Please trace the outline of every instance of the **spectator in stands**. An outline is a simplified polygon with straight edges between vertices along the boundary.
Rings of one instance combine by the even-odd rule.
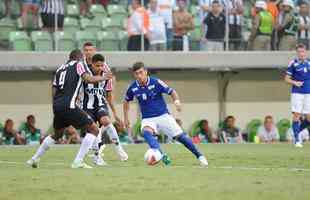
[[[242,135],[240,129],[235,126],[235,119],[233,116],[229,116],[224,120],[224,124],[223,127],[220,131],[220,135],[222,138],[224,143],[242,143]]]
[[[280,13],[279,16],[277,26],[278,35],[279,43],[279,50],[284,50],[282,51],[289,50],[295,50],[296,45],[297,41],[296,40],[296,36],[298,28],[298,18],[294,13],[294,3],[290,0],[283,0],[282,4],[283,8]]]
[[[157,0],[150,0],[150,7],[148,11],[150,18],[150,50],[155,51],[166,50],[166,30],[165,26],[164,19],[160,14],[159,9],[157,4]]]
[[[172,46],[172,50],[177,51],[188,51],[189,47],[189,42],[188,33],[192,30],[194,29],[194,21],[192,16],[187,10],[186,5],[186,1],[184,0],[178,0],[178,10],[173,13],[173,20],[174,34]]]
[[[57,18],[57,27],[58,31],[59,31],[63,30],[64,16],[64,0],[44,0],[42,1],[41,10],[41,15],[43,26],[43,30],[46,31],[50,32],[54,32],[56,28],[55,25],[55,14]]]
[[[172,46],[173,34],[173,10],[175,6],[175,0],[158,0],[158,6],[160,15],[164,18],[164,20],[166,31],[166,36],[167,42],[166,46],[168,50],[171,50]]]
[[[302,43],[303,44],[309,49],[310,35],[310,18],[309,13],[310,15],[309,8],[310,8],[308,3],[305,1],[304,1],[300,3],[299,8],[299,24],[297,36],[298,36],[298,43]]]
[[[11,15],[11,8],[12,0],[4,0],[5,9],[4,16],[5,17],[10,17]]]
[[[213,143],[217,142],[218,137],[217,136],[214,132],[209,125],[209,124],[208,120],[201,120],[199,123],[199,132],[194,134],[197,136],[193,137],[193,141],[196,143]]]
[[[90,18],[93,18],[94,16],[90,11],[91,6],[93,2],[91,1],[93,0],[80,0],[80,12],[82,16]]]
[[[7,119],[4,125],[3,130],[0,130],[0,143],[7,145],[11,145],[13,144],[20,145],[24,144],[25,140],[14,128],[14,123],[12,119]]]
[[[34,145],[40,144],[41,134],[41,130],[37,128],[36,127],[35,125],[36,121],[34,115],[31,115],[27,116],[26,122],[22,124],[19,130],[20,133],[23,138],[25,138],[25,144]]]
[[[264,120],[264,124],[258,129],[257,136],[258,136],[261,143],[273,143],[278,142],[280,138],[278,130],[274,123],[272,116],[266,116]]]
[[[64,135],[61,141],[58,141],[62,144],[79,144],[81,141],[80,136],[78,132],[73,126],[71,126],[67,127],[64,131]]]
[[[241,43],[242,37],[242,32],[243,10],[244,12],[243,1],[241,0],[228,0],[227,3],[228,12],[229,28],[229,49],[232,50],[240,50]]]
[[[260,0],[255,3],[255,8],[256,14],[252,21],[252,27],[251,34],[249,38],[249,49],[256,50],[270,50],[271,48],[271,39],[273,28],[273,18],[270,12],[267,11],[267,4],[263,1]]]
[[[145,8],[141,5],[141,0],[133,0],[131,5],[133,10],[132,14],[129,18],[127,23],[127,31],[129,36],[128,43],[127,47],[128,51],[138,51],[142,50],[142,43],[141,41],[143,36],[144,38],[144,50],[148,50],[149,48],[149,30],[150,22],[148,13]]]
[[[32,25],[35,29],[38,28],[39,6],[40,0],[22,0],[22,5],[21,14],[22,24],[24,29],[26,28],[28,23],[27,24],[28,13],[31,12],[32,14],[32,21],[33,25]]]
[[[204,20],[202,30],[206,30],[206,26],[208,27],[206,32],[205,37],[202,38],[202,43],[201,48],[202,50],[211,51],[223,51],[224,49],[225,26],[226,21],[224,14],[221,12],[222,8],[220,3],[216,0],[212,2],[212,9],[211,11]]]

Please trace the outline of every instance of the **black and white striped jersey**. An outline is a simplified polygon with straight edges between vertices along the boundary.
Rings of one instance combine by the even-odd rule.
[[[58,109],[56,110],[68,109],[68,108],[72,109],[76,108],[77,98],[81,87],[83,82],[82,79],[82,75],[85,73],[90,73],[90,71],[86,65],[85,63],[76,61],[68,61],[68,62],[60,66],[57,70],[54,77],[53,82],[53,86],[56,90],[56,92],[53,98],[53,104],[54,112],[56,107]]]

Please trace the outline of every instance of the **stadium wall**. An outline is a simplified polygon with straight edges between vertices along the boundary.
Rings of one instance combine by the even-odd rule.
[[[262,118],[269,113],[274,116],[276,120],[289,117],[289,86],[284,83],[282,79],[282,72],[277,69],[261,70],[243,70],[232,73],[227,87],[226,106],[226,111],[227,115],[234,115],[237,119],[237,125],[240,127],[245,127],[246,123],[252,119],[257,118]],[[46,131],[52,122],[51,97],[50,85],[51,81],[52,73],[48,71],[18,71],[14,72],[0,72],[0,94],[2,94],[0,100],[0,121],[2,122],[7,118],[11,118],[15,120],[17,124],[25,119],[26,115],[33,114],[37,116],[38,127]],[[176,113],[173,106],[170,106],[173,114],[177,117],[182,119],[184,127],[187,130],[193,122],[198,119],[207,118],[213,127],[217,126],[219,119],[219,106],[218,73],[213,71],[203,70],[153,70],[152,74],[161,78],[178,91],[184,104],[183,111],[180,115]],[[121,100],[124,92],[132,79],[128,71],[121,71],[116,73],[117,80],[115,86],[115,91],[117,106],[117,110],[121,112]],[[136,106],[133,106],[131,114],[132,124],[138,116],[138,110]]]

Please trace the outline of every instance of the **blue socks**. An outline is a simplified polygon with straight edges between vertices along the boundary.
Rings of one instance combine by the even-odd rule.
[[[301,125],[299,121],[293,121],[292,126],[293,131],[294,133],[295,143],[297,142],[301,142],[299,141],[299,137],[300,129]]]
[[[148,144],[150,148],[155,149],[161,150],[160,149],[160,145],[157,140],[153,135],[152,132],[144,130],[143,131],[143,136],[145,140]]]
[[[181,143],[189,150],[198,158],[203,155],[201,154],[193,143],[191,139],[187,137],[188,136],[184,133],[182,133],[182,134],[176,137],[177,141],[179,141]]]

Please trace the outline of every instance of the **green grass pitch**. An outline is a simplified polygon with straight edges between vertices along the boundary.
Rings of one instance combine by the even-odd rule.
[[[289,144],[263,145],[246,144],[242,145],[200,145],[199,147],[208,157],[210,164],[208,169],[199,167],[197,160],[182,146],[176,145],[163,145],[163,149],[171,156],[173,162],[171,166],[165,167],[161,163],[152,167],[145,164],[143,160],[146,145],[130,145],[125,147],[129,155],[129,162],[120,162],[114,153],[112,148],[108,146],[105,151],[105,159],[109,165],[105,167],[96,167],[92,169],[71,169],[70,165],[78,149],[78,146],[63,146],[53,147],[41,160],[39,168],[35,169],[26,166],[25,162],[35,151],[35,147],[0,147],[0,200],[90,200],[94,199],[121,200],[200,200],[272,200],[310,200],[310,145],[305,145],[303,149],[298,149]],[[91,159],[87,157],[87,162],[91,164]]]

